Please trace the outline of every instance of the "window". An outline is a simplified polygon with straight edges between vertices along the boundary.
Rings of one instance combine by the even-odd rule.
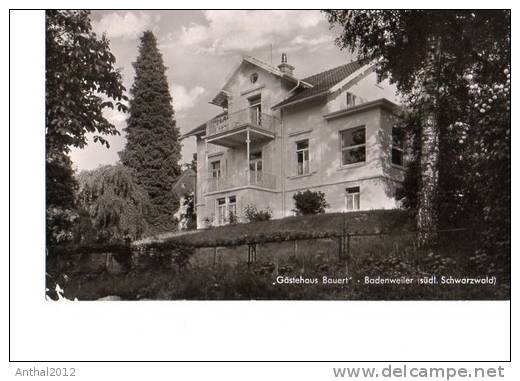
[[[362,98],[349,92],[346,92],[346,107],[347,109],[350,108],[360,105],[366,102],[367,100],[364,98]]]
[[[236,218],[237,214],[236,201],[236,196],[230,196],[228,199],[228,215],[231,221],[231,218]]]
[[[392,146],[391,150],[392,160],[392,164],[400,166],[404,166],[404,144],[405,136],[403,128],[393,127],[392,132]]]
[[[254,84],[255,83],[256,83],[258,79],[258,75],[255,71],[255,73],[252,73],[250,76],[250,82]]]
[[[261,118],[262,114],[261,101],[261,95],[260,95],[250,98],[249,98],[250,120],[252,124],[255,124],[261,126],[262,122]]]
[[[226,218],[226,199],[224,198],[220,198],[218,199],[217,200],[217,219],[218,225],[222,225],[225,224]]]
[[[353,107],[357,105],[359,103],[358,101],[358,97],[353,94],[349,92],[346,93],[347,101],[347,108]]]
[[[217,225],[223,225],[233,220],[231,218],[236,218],[237,214],[237,201],[236,196],[230,196],[226,198],[218,198],[216,201],[216,205]]]
[[[351,129],[340,132],[341,146],[341,156],[342,154],[341,162],[342,166],[356,163],[365,162],[366,156],[366,149],[365,126]]]
[[[296,143],[297,165],[297,175],[303,175],[309,173],[309,143],[308,139]]]
[[[261,182],[262,180],[262,172],[263,168],[262,159],[262,152],[257,152],[255,153],[251,153],[250,156],[249,162],[250,176],[251,184],[257,184]]]
[[[346,188],[346,210],[349,211],[359,210],[360,208],[360,186],[356,187]]]
[[[221,171],[220,160],[216,161],[214,161],[210,163],[210,177],[214,178],[218,178],[217,179],[221,177]]]

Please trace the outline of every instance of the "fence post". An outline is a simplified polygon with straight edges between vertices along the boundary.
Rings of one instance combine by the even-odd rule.
[[[339,236],[338,239],[338,256],[339,262],[342,262],[344,258],[343,257],[343,236]]]
[[[347,233],[346,236],[346,252],[345,257],[346,259],[347,269],[350,270],[351,259],[350,256],[350,233]]]
[[[248,254],[247,263],[248,269],[249,269],[251,261],[251,244],[248,244]]]

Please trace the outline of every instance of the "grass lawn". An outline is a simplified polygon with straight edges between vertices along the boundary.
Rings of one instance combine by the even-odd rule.
[[[156,240],[160,241],[165,239],[172,240],[178,239],[187,240],[195,246],[201,246],[224,239],[231,241],[245,236],[252,237],[259,235],[266,235],[284,232],[308,232],[312,233],[325,232],[334,232],[341,233],[344,227],[347,233],[365,233],[392,232],[410,231],[414,229],[414,221],[410,213],[400,210],[372,210],[366,211],[343,213],[335,213],[307,216],[293,216],[275,220],[229,225],[194,231],[184,232],[168,233],[145,239],[138,242],[148,242]]]

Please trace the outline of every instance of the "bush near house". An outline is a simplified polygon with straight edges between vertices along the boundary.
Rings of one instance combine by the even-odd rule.
[[[272,210],[268,207],[264,210],[259,210],[256,206],[252,205],[247,205],[244,210],[244,214],[248,222],[254,222],[267,221],[271,219],[272,215]]]
[[[325,209],[329,207],[329,204],[326,202],[324,193],[319,191],[315,192],[314,191],[306,190],[307,191],[297,193],[292,196],[295,202],[295,209],[292,210],[298,215],[310,215],[321,214],[325,213]]]

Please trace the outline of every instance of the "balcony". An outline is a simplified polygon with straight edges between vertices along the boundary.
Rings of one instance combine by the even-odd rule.
[[[259,172],[250,171],[248,177],[247,175],[242,177],[237,176],[235,177],[210,177],[205,179],[206,184],[204,193],[208,193],[224,191],[235,188],[251,186],[272,190],[276,190],[276,175],[264,172],[263,171]]]
[[[274,139],[278,123],[278,119],[274,116],[259,112],[254,108],[249,108],[230,114],[222,115],[211,120],[206,124],[206,138],[207,142],[231,148],[245,144],[249,138],[249,143],[255,143],[268,141]]]

